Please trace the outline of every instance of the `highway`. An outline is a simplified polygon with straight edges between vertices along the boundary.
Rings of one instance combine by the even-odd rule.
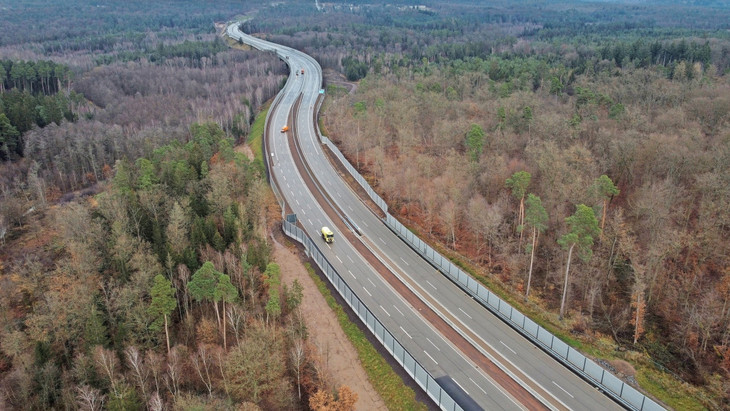
[[[269,144],[272,177],[292,212],[297,214],[300,226],[315,240],[322,226],[332,227],[336,237],[334,244],[321,243],[320,249],[360,298],[398,340],[434,378],[450,378],[455,397],[463,408],[504,409],[621,409],[618,405],[556,361],[501,321],[444,277],[387,228],[380,219],[349,187],[326,157],[315,131],[314,112],[322,82],[320,66],[311,57],[298,51],[249,36],[239,31],[236,23],[227,28],[227,34],[261,50],[276,51],[290,67],[290,75],[281,95],[279,104],[271,109]],[[294,133],[279,133],[283,125],[289,125]],[[297,122],[290,125],[292,109]],[[362,235],[349,230],[354,224]]]

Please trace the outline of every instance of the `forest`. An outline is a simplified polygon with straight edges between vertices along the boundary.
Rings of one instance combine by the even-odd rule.
[[[254,1],[176,1],[0,0],[0,332],[0,409],[351,409],[356,398],[347,387],[336,387],[300,316],[301,284],[283,282],[268,239],[278,214],[260,167],[237,145],[248,138],[254,118],[287,78],[286,66],[270,54],[230,49],[213,26],[249,13],[243,29],[312,54],[325,69],[327,92],[322,127],[388,202],[393,215],[592,357],[627,362],[635,370],[624,378],[675,409],[726,409],[730,407],[730,275],[728,260],[730,132],[730,7],[718,1],[586,2],[453,1],[331,2],[287,1],[264,5]]]
[[[323,409],[351,409],[357,397],[347,386],[336,386],[327,366],[328,358],[309,341],[307,328],[301,315],[302,285],[283,281],[280,267],[272,258],[270,232],[277,210],[261,168],[247,149],[237,146],[248,138],[253,120],[284,82],[287,68],[277,58],[254,51],[233,50],[217,34],[213,23],[250,10],[239,2],[216,2],[216,7],[196,1],[164,2],[99,2],[26,0],[18,2],[0,1],[3,17],[0,38],[0,359],[0,409]]]
[[[500,286],[526,309],[564,332],[565,337],[600,358],[619,359],[632,364],[630,380],[676,409],[725,409],[730,406],[730,289],[728,221],[730,132],[728,5],[672,2],[637,4],[566,2],[556,5],[509,2],[479,8],[474,2],[381,4],[362,3],[346,8],[335,2],[326,4],[324,13],[301,6],[304,17],[288,20],[284,7],[271,7],[272,20],[256,19],[243,24],[247,30],[269,32],[269,39],[302,49],[316,57],[324,68],[358,83],[350,94],[338,79],[328,86],[322,127],[388,202],[391,211],[408,226],[438,245],[472,273]]]

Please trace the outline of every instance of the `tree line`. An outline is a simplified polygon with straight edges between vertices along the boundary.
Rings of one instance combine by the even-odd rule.
[[[0,60],[0,92],[7,90],[14,89],[22,91],[26,90],[33,94],[40,94],[51,95],[61,91],[66,84],[71,73],[68,66],[45,60],[38,61],[8,60]]]

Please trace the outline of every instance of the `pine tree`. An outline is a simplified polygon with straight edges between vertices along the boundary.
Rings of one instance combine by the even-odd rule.
[[[584,261],[588,261],[592,255],[592,247],[594,243],[594,238],[599,235],[600,229],[593,209],[583,204],[579,204],[574,214],[565,220],[569,227],[569,232],[560,237],[558,243],[564,249],[568,249],[568,255],[566,267],[565,279],[560,311],[560,320],[564,315],[564,309],[569,281],[568,280],[570,266],[573,250],[577,246],[579,258]]]
[[[531,255],[529,269],[525,298],[527,298],[529,295],[535,250],[539,234],[545,231],[547,227],[548,216],[546,210],[542,205],[540,197],[539,197],[531,193],[527,195],[526,206],[526,210],[525,223],[532,228],[532,243],[529,247]]]
[[[175,290],[169,280],[159,273],[155,276],[153,285],[150,294],[152,300],[147,312],[155,319],[150,327],[154,330],[160,328],[160,323],[164,324],[168,355],[170,352],[170,344],[168,326],[168,317],[177,306],[177,301],[175,298]]]

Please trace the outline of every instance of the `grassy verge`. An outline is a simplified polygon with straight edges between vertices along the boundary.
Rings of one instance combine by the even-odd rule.
[[[315,272],[310,264],[306,262],[305,267],[330,307],[335,313],[341,327],[357,351],[362,364],[372,385],[384,401],[386,406],[390,410],[427,410],[426,406],[416,400],[414,391],[405,385],[401,379],[367,339],[365,335],[348,317],[344,310],[336,301],[325,284]]]
[[[680,410],[705,410],[707,409],[697,397],[699,392],[686,384],[679,381],[669,374],[657,370],[652,366],[642,366],[637,368],[636,379],[640,386],[661,400],[668,406],[673,409]]]
[[[263,105],[261,110],[257,115],[251,127],[247,142],[251,148],[254,154],[254,162],[264,171],[263,137],[266,117],[272,103],[269,101]]]

